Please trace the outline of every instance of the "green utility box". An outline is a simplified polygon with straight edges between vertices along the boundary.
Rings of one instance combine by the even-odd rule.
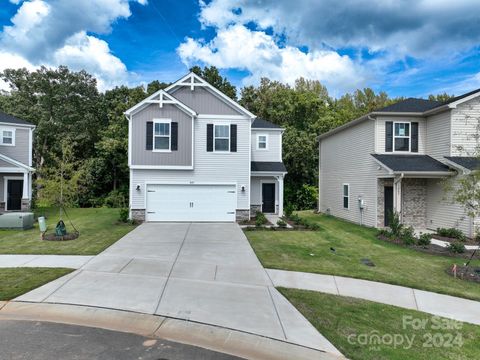
[[[0,216],[0,228],[7,229],[23,229],[23,230],[32,228],[34,223],[34,214],[30,212],[12,212],[10,213],[5,213]]]

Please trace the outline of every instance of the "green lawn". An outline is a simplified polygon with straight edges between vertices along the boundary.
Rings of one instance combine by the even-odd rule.
[[[279,288],[289,300],[319,331],[323,335],[348,358],[353,360],[360,359],[378,360],[382,359],[395,360],[413,359],[417,360],[444,359],[480,359],[480,349],[478,342],[480,335],[480,326],[473,325],[435,317],[425,313],[367,301],[309,291]],[[419,324],[420,320],[426,321],[425,325],[415,329],[411,324],[411,318]],[[379,335],[381,339],[381,344],[375,345],[368,339],[373,339],[374,334]],[[445,325],[445,328],[435,328],[439,324]],[[388,342],[395,337],[395,345]],[[364,333],[368,336],[358,336]]]
[[[376,238],[376,229],[364,227],[328,216],[315,214],[310,211],[303,211],[300,215],[318,223],[321,227],[321,231],[246,231],[246,235],[263,265],[268,268],[337,275],[364,279],[400,285],[468,298],[480,300],[480,284],[456,279],[446,274],[446,269],[454,263],[461,264],[466,260],[447,257],[430,255],[384,242]],[[377,266],[369,267],[360,263],[363,258],[371,259]],[[336,248],[336,253],[331,252],[330,247]],[[476,260],[476,264],[480,265],[480,261]]]
[[[33,229],[24,231],[18,230],[0,230],[0,254],[48,254],[71,255],[94,255],[100,252],[132,230],[136,226],[117,222],[119,209],[105,208],[77,208],[66,210],[73,223],[80,233],[80,237],[76,240],[59,242],[55,241],[41,241],[40,234],[37,223]],[[58,209],[40,209],[35,211],[37,215],[47,215],[48,232],[53,232],[56,224],[59,219],[59,214]],[[64,218],[68,231],[74,231],[65,217]]]
[[[10,300],[27,292],[44,284],[73,271],[72,269],[58,268],[0,268],[0,301]]]

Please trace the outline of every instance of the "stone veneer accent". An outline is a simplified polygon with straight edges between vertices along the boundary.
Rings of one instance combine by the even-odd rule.
[[[30,200],[28,199],[22,199],[21,202],[21,211],[29,211],[30,209]]]
[[[250,210],[243,210],[237,209],[236,212],[236,221],[250,220]]]
[[[251,205],[250,207],[250,211],[252,215],[256,214],[257,210],[259,212],[261,212],[261,205]]]
[[[427,210],[426,202],[427,192],[427,179],[407,178],[402,179],[402,219],[404,224],[408,226],[412,226],[415,228],[424,229],[426,228]]]
[[[378,179],[377,194],[377,226],[381,228],[385,227],[384,226],[384,187],[387,186],[393,186],[393,179]]]
[[[145,221],[145,210],[143,209],[131,209],[131,218],[136,221],[143,222]]]

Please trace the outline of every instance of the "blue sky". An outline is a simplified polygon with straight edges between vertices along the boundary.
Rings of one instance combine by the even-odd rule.
[[[443,0],[399,0],[394,2],[375,0],[295,0],[213,0],[209,1],[129,0],[1,0],[0,15],[0,70],[10,67],[25,67],[33,69],[41,65],[54,66],[64,64],[76,70],[84,69],[97,76],[101,90],[124,84],[132,86],[155,80],[172,81],[182,76],[193,65],[216,65],[236,86],[257,85],[263,76],[292,84],[300,76],[321,81],[333,97],[358,88],[371,87],[378,91],[383,90],[393,96],[425,96],[431,93],[447,92],[457,94],[480,87],[480,3],[472,0],[447,1]]]

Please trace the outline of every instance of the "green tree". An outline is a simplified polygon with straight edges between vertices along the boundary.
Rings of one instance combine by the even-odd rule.
[[[226,77],[221,76],[218,69],[214,66],[207,67],[202,68],[198,66],[194,66],[189,70],[201,77],[216,88],[234,100],[237,100],[236,87],[228,81]]]

